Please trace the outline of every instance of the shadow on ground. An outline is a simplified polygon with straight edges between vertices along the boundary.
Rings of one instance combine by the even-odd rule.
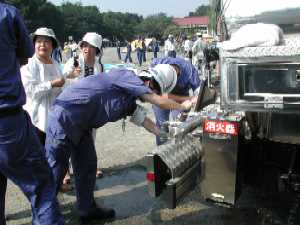
[[[236,208],[226,208],[217,206],[214,204],[203,201],[200,195],[200,186],[198,186],[190,193],[185,198],[180,201],[178,207],[172,210],[165,207],[167,205],[158,198],[153,198],[148,194],[146,178],[146,169],[140,161],[119,167],[104,170],[104,177],[101,179],[97,179],[94,195],[98,205],[108,207],[113,207],[116,211],[116,219],[112,221],[97,221],[90,224],[123,225],[158,225],[162,224],[171,225],[233,225],[286,225],[287,217],[288,209],[282,209],[281,200],[276,198],[273,199],[266,205],[264,199],[255,198],[252,193],[242,196],[240,201]],[[75,191],[64,194],[60,194],[59,198],[64,200],[61,205],[61,209],[68,225],[76,225],[80,224],[75,207]],[[31,215],[29,209],[12,214],[8,214],[8,225],[13,224],[15,220],[21,220],[25,218],[27,222]],[[17,223],[24,225],[29,223]],[[261,205],[260,201],[264,202]],[[294,224],[299,224],[299,221]],[[272,209],[273,211],[267,210]]]

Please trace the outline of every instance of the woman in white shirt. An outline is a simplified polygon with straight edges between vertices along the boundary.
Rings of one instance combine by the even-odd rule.
[[[63,71],[63,75],[74,79],[67,80],[67,84],[71,84],[72,82],[76,82],[76,80],[86,77],[90,75],[98,74],[103,72],[103,66],[101,62],[102,52],[102,36],[93,32],[89,32],[84,35],[83,39],[79,42],[78,46],[80,47],[80,52],[79,56],[76,55],[69,59],[65,65]],[[103,176],[102,172],[98,167],[96,174],[96,177],[99,178]],[[96,128],[93,131],[94,141],[96,137]]]
[[[35,49],[35,53],[33,57],[29,59],[28,64],[22,67],[21,70],[22,81],[25,89],[27,99],[24,108],[30,114],[33,124],[36,128],[37,133],[42,144],[44,145],[46,136],[45,131],[47,124],[48,113],[55,99],[61,91],[61,87],[64,85],[65,81],[59,65],[56,61],[51,58],[52,51],[59,45],[58,41],[52,29],[44,27],[42,28],[38,28],[33,34],[33,40]]]

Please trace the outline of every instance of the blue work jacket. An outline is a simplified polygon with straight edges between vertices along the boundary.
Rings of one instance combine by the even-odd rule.
[[[151,89],[145,86],[143,82],[133,71],[127,70],[113,70],[108,73],[102,73],[98,75],[93,75],[79,80],[75,83],[65,89],[57,98],[50,113],[50,121],[55,116],[58,123],[62,128],[62,133],[57,135],[69,136],[75,143],[79,141],[82,134],[92,128],[98,128],[104,125],[108,122],[113,122],[131,115],[136,108],[136,100],[138,97],[148,93],[152,93]],[[51,125],[49,120],[49,127]]]
[[[172,94],[181,95],[188,95],[189,93],[189,89],[195,90],[199,87],[200,83],[200,81],[198,73],[195,67],[189,62],[181,58],[164,57],[164,58],[154,58],[151,64],[151,68],[158,64],[172,64],[176,65],[180,68],[181,72],[180,76],[178,76],[178,79],[175,87],[171,92]]]
[[[33,44],[31,39],[20,15],[17,9],[11,5],[5,4],[0,2],[0,71],[0,109],[16,108],[24,105],[26,100],[25,93],[22,83],[20,73],[20,59],[28,58],[32,57],[34,51]]]

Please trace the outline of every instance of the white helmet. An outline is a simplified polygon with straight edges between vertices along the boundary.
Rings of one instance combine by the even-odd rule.
[[[50,37],[53,41],[53,49],[54,49],[59,46],[59,43],[57,39],[53,30],[49,28],[45,27],[40,27],[42,28],[38,28],[32,35],[33,40],[35,43],[36,36],[43,36]]]
[[[161,91],[161,93],[170,93],[173,89],[175,86],[177,82],[177,74],[175,69],[171,65],[167,64],[159,64],[154,67],[150,69],[149,70],[149,71],[153,78],[156,80],[160,87]]]
[[[85,34],[82,40],[82,41],[79,42],[79,46],[81,47],[83,42],[86,42],[93,46],[97,48],[101,51],[102,43],[102,36],[94,32],[89,32]]]

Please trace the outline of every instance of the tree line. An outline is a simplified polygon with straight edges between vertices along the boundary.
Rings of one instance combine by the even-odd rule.
[[[146,17],[133,13],[109,12],[100,12],[96,6],[84,6],[79,2],[75,3],[65,2],[60,6],[56,6],[46,0],[7,0],[7,2],[17,7],[23,16],[29,32],[33,32],[39,27],[48,27],[53,29],[59,40],[66,41],[70,35],[78,42],[86,32],[96,32],[100,34],[104,37],[110,40],[115,40],[117,39],[121,41],[128,40],[132,40],[139,35],[147,37],[155,37],[159,40],[165,38],[169,32],[178,29],[173,22],[171,17],[169,17],[164,13],[160,13]],[[207,15],[209,7],[203,5],[198,7],[195,11],[188,14],[191,16],[200,16]]]

